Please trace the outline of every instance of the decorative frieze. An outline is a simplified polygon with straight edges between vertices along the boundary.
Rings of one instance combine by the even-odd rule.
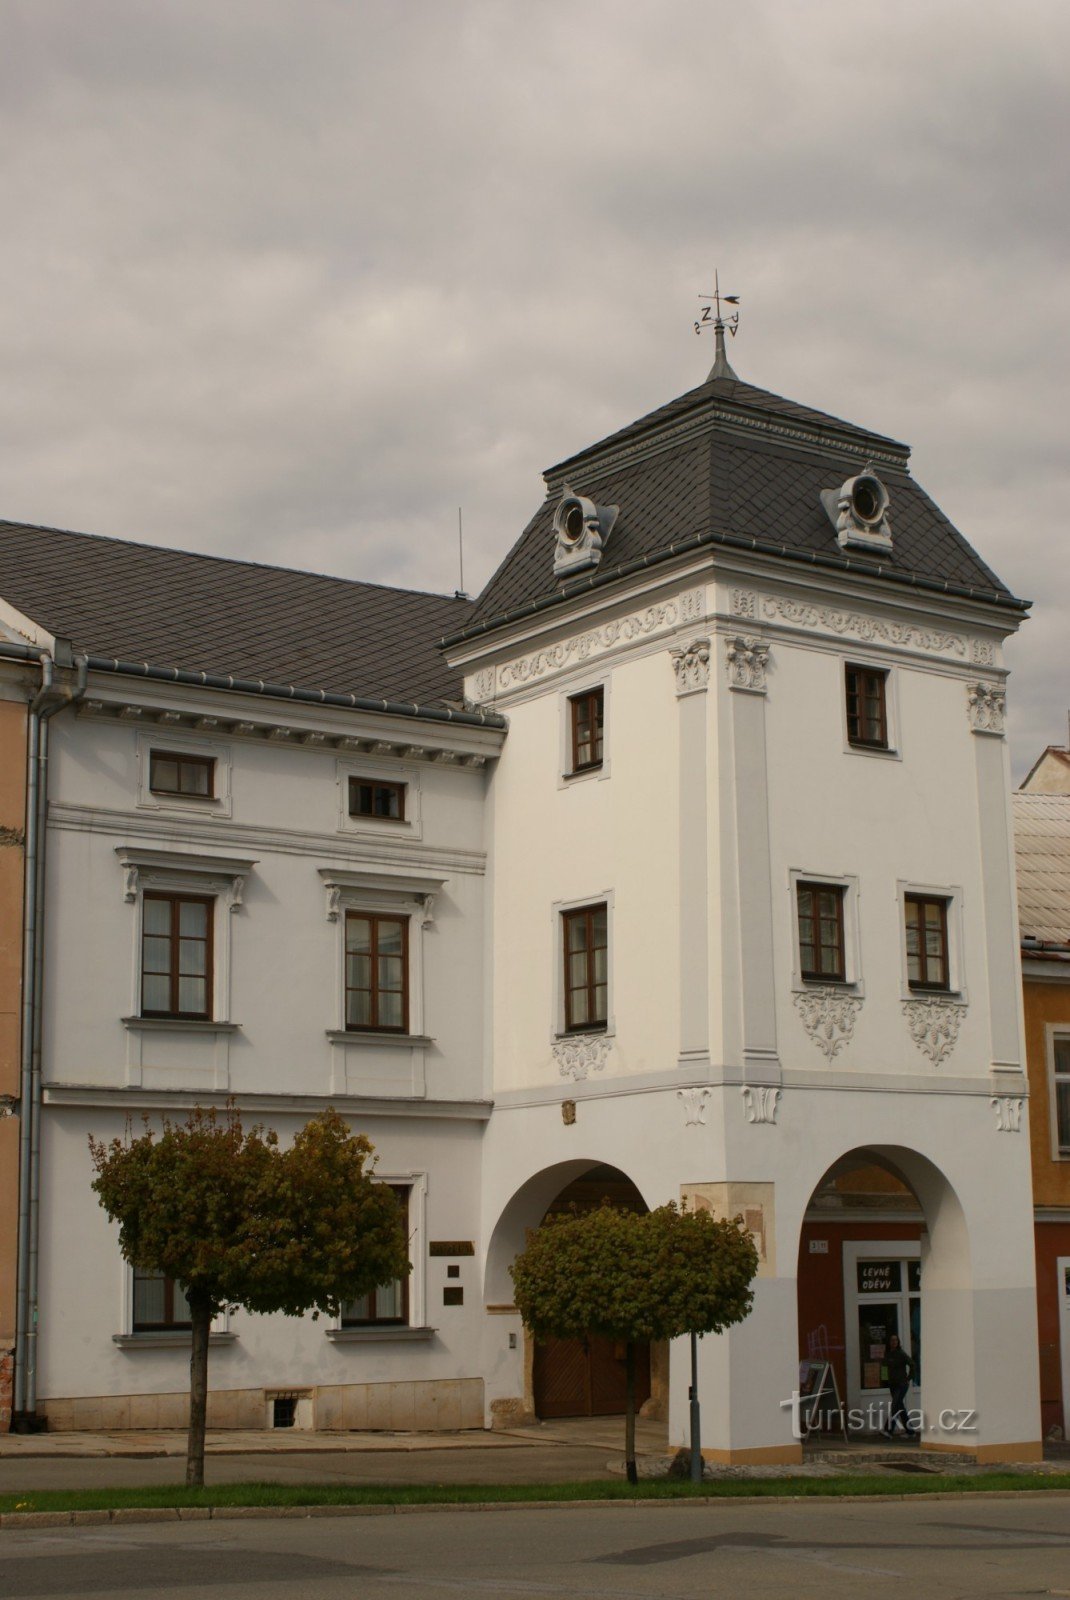
[[[977,666],[991,666],[994,661],[994,653],[992,643],[987,640],[979,638],[972,638],[970,648],[970,659]]]
[[[1022,1098],[1010,1096],[998,1096],[990,1099],[990,1104],[995,1114],[997,1131],[1019,1133],[1021,1129],[1021,1116],[1024,1102]]]
[[[1003,736],[1005,731],[1006,692],[1003,687],[983,681],[967,683],[967,709],[970,726],[973,732]]]
[[[494,693],[514,689],[595,658],[617,647],[670,629],[685,621],[698,619],[703,615],[705,595],[702,589],[686,592],[677,599],[657,604],[573,636],[554,645],[503,664],[498,668],[496,682],[491,670],[476,676],[476,693],[481,700],[490,699]]]
[[[766,595],[761,599],[761,613],[770,620],[780,619],[796,627],[810,630],[831,632],[838,635],[852,635],[865,643],[880,641],[893,645],[936,653],[950,653],[964,657],[966,653],[966,641],[963,636],[949,631],[923,628],[910,623],[902,623],[839,608],[797,601],[782,596]]]
[[[678,697],[708,690],[710,663],[710,639],[702,638],[693,641],[685,647],[672,649],[670,653],[676,678],[676,692]]]
[[[739,635],[726,640],[726,664],[730,689],[764,694],[767,688],[766,677],[770,656],[769,646],[757,638]]]
[[[937,996],[927,996],[902,1002],[902,1009],[912,1039],[921,1052],[936,1066],[940,1066],[956,1045],[961,1024],[966,1014],[966,1006]]]
[[[811,1040],[830,1062],[836,1057],[840,1050],[850,1043],[862,1002],[860,998],[831,987],[819,987],[794,995],[794,1002],[804,1028]]]
[[[747,1120],[751,1123],[775,1124],[781,1091],[779,1087],[760,1085],[743,1085],[741,1089]]]
[[[731,611],[734,616],[750,619],[757,619],[758,598],[755,592],[739,588],[732,590],[731,599]]]
[[[709,1087],[689,1087],[675,1091],[683,1103],[685,1115],[685,1126],[699,1125],[706,1126],[706,1107],[712,1091]]]
[[[577,1081],[586,1079],[590,1071],[603,1071],[611,1046],[611,1041],[602,1033],[576,1036],[556,1041],[551,1048],[561,1076]]]

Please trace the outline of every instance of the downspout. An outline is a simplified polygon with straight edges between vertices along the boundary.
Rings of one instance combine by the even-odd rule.
[[[84,694],[88,672],[87,657],[77,658],[74,685],[55,686],[54,677],[57,658],[62,666],[73,662],[67,641],[56,640],[56,658],[46,651],[40,653],[41,686],[30,703],[27,736],[27,785],[23,935],[23,979],[20,1078],[20,1138],[15,1387],[12,1424],[14,1431],[36,1431],[38,1300],[38,1263],[42,1079],[41,1058],[46,839],[48,792],[49,719],[61,708],[76,701]]]

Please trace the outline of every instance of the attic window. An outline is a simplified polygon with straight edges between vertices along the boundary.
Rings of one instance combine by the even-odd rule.
[[[185,799],[213,799],[215,758],[152,750],[150,754],[150,791],[154,794],[179,796]]]

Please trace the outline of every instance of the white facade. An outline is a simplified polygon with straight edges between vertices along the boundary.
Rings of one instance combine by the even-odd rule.
[[[233,1314],[214,1336],[209,1425],[259,1426],[276,1394],[295,1398],[301,1426],[466,1427],[531,1415],[532,1351],[513,1308],[509,1263],[562,1189],[596,1167],[623,1172],[650,1206],[680,1199],[747,1220],[762,1250],[753,1312],[743,1325],[701,1345],[706,1452],[734,1461],[797,1459],[791,1397],[797,1385],[799,1239],[816,1190],[840,1163],[860,1155],[905,1183],[919,1203],[926,1444],[997,1461],[1039,1453],[1030,1172],[1003,706],[1003,640],[1019,618],[983,595],[889,582],[873,563],[839,560],[852,538],[847,496],[825,566],[709,542],[499,619],[448,650],[469,704],[506,715],[508,731],[92,672],[81,704],[53,719],[48,842],[38,1391],[51,1426],[177,1425],[185,1409],[186,1336],[134,1328],[130,1274],[91,1192],[87,1137],[119,1134],[126,1118],[227,1100],[289,1136],[312,1111],[333,1103],[377,1146],[380,1178],[407,1186],[413,1271],[404,1325],[351,1327]],[[143,1016],[141,963],[145,897],[173,893],[210,902],[214,999],[207,1021]],[[407,929],[408,1027],[392,1035],[345,1027],[345,914],[403,918]],[[562,942],[572,914],[597,907],[606,924],[605,993],[597,1028],[574,1025]],[[803,961],[800,886],[826,890],[839,908],[838,973],[815,977]],[[942,982],[921,988],[908,971],[905,919],[915,903],[943,908]],[[152,752],[214,760],[213,799],[160,797],[148,779]],[[866,747],[850,736],[847,669],[881,679],[882,738]],[[404,786],[404,819],[352,814],[349,779]],[[601,761],[577,764],[574,698],[601,692]],[[687,1432],[686,1350],[672,1347],[667,1386],[671,1445]],[[579,495],[583,562],[595,567],[616,518]],[[871,519],[888,551],[888,494]]]

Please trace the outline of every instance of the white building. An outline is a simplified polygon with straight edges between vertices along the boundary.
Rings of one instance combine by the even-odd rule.
[[[0,528],[0,629],[12,641],[89,656],[84,694],[51,722],[43,1006],[39,1330],[35,1406],[55,1426],[180,1421],[186,1377],[180,1304],[159,1285],[134,1285],[90,1192],[86,1135],[118,1132],[126,1115],[235,1099],[285,1132],[331,1101],[377,1144],[381,1176],[407,1189],[414,1274],[334,1327],[233,1315],[212,1356],[210,1426],[288,1419],[319,1427],[459,1426],[617,1405],[620,1367],[611,1348],[531,1350],[512,1305],[508,1266],[526,1233],[571,1184],[653,1206],[680,1197],[748,1220],[763,1257],[748,1322],[701,1345],[706,1448],[720,1460],[795,1460],[790,1400],[802,1355],[829,1355],[854,1406],[881,1401],[880,1360],[888,1332],[924,1349],[925,1445],[999,1461],[1040,1453],[1031,1210],[1001,648],[1025,613],[910,477],[906,447],[738,382],[721,354],[708,383],[547,473],[546,501],[475,605],[25,528]],[[687,1434],[686,1351],[651,1352],[651,1406],[668,1405],[671,1443]],[[345,945],[398,957],[363,991]],[[5,660],[5,695],[26,700],[40,669]]]

